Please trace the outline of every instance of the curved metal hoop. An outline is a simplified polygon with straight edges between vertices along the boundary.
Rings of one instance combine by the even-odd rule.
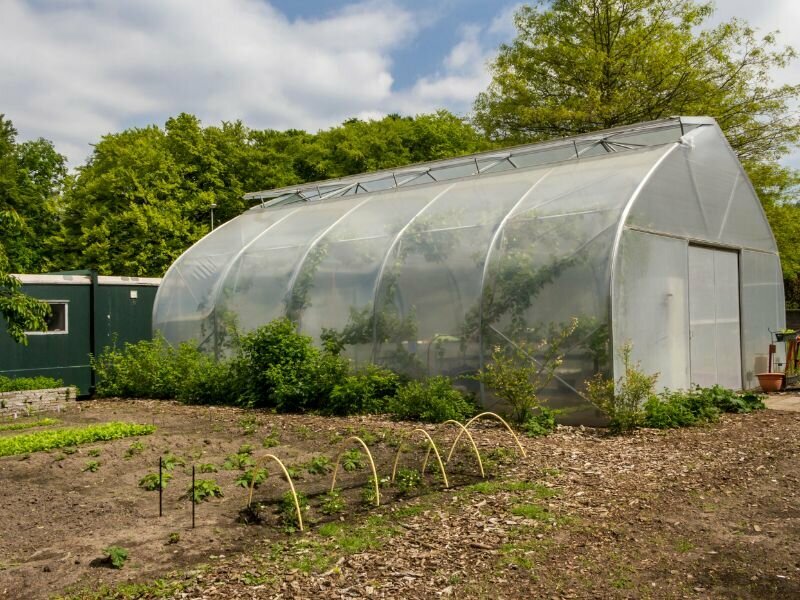
[[[444,425],[453,424],[460,428],[459,436],[462,434],[466,434],[477,460],[482,478],[486,477],[484,470],[480,453],[471,434],[461,422],[454,420],[447,420],[441,424]],[[430,448],[429,448],[423,468],[423,474],[430,454]],[[448,464],[452,454],[452,449],[448,457],[447,462]]]
[[[279,458],[272,454],[267,454],[256,460],[256,465],[252,468],[255,470],[259,468],[259,465],[263,465],[266,459],[272,459],[277,462],[284,474],[286,479],[289,484],[291,492],[294,502],[300,531],[304,530],[301,511],[296,491],[293,482],[289,473],[282,461]],[[252,506],[251,505],[256,480],[255,475],[251,481],[247,506],[248,507]]]
[[[473,422],[482,417],[491,417],[501,422],[513,437],[523,457],[527,456],[524,448],[520,442],[517,436],[512,429],[504,419],[495,413],[491,412],[483,412],[470,419],[464,426],[464,430],[467,430]],[[456,437],[449,451],[447,459],[449,461],[452,456],[454,450],[464,431],[460,431]]]
[[[380,506],[380,496],[379,481],[374,461],[371,453],[365,442],[360,438],[356,436],[349,436],[343,443],[353,440],[357,441],[362,446],[366,452],[369,460],[373,475],[373,480],[375,492],[375,505]],[[332,493],[335,488],[336,479],[341,459],[346,449],[347,448],[343,448],[338,455],[333,473],[331,486],[330,490]]]
[[[424,429],[416,428],[410,433],[420,432],[426,437],[429,443],[428,450],[429,455],[431,448],[434,452],[442,475],[445,488],[449,488],[449,484],[443,462],[437,446],[429,434]],[[402,450],[402,445],[398,447],[393,466],[391,479],[391,483],[395,481],[396,473],[400,455]],[[428,454],[426,456],[425,462],[423,465],[422,473],[424,474],[424,470],[427,464]]]

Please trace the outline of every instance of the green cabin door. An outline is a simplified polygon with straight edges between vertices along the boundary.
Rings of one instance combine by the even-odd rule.
[[[739,257],[738,252],[698,246],[689,246],[688,263],[689,278],[690,354],[691,383],[705,387],[718,384],[727,388],[738,390],[742,387],[739,284]]]

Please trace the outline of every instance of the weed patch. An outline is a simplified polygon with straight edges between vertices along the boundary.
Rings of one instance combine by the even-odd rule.
[[[31,428],[44,427],[52,426],[60,423],[60,420],[49,418],[45,418],[34,421],[15,423],[0,424],[0,432],[20,430]]]

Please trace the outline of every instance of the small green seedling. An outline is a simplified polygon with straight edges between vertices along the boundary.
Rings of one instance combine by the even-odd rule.
[[[159,477],[158,473],[147,473],[139,482],[140,487],[147,491],[155,491],[159,489]],[[172,478],[171,473],[167,472],[162,472],[162,489],[166,489],[168,481]]]
[[[258,427],[258,420],[253,416],[247,416],[240,419],[239,423],[242,428],[244,435],[251,435],[255,433]]]
[[[371,506],[375,506],[376,496],[376,491],[374,487],[371,483],[362,488],[361,495],[361,502],[366,505]]]
[[[102,464],[98,461],[88,461],[84,467],[82,471],[85,472],[91,472],[93,473],[97,471],[101,465]]]
[[[280,445],[280,433],[276,429],[272,429],[270,433],[263,439],[262,446],[265,448],[271,448]]]
[[[91,457],[99,457],[101,453],[102,452],[98,449],[92,449],[88,451],[88,455]]]
[[[144,450],[144,444],[140,441],[134,441],[129,447],[124,454],[124,458],[129,459],[136,455],[141,454]]]
[[[62,452],[67,455],[72,455],[79,451],[76,447],[72,447],[68,446],[63,448],[62,447]]]
[[[307,426],[302,424],[295,427],[294,430],[298,437],[303,440],[307,440],[311,438],[313,433],[311,429]]]
[[[342,498],[340,489],[337,488],[325,494],[322,499],[320,509],[323,514],[330,515],[339,513],[343,511],[345,507],[344,501]]]
[[[395,485],[400,493],[408,493],[421,485],[422,479],[420,472],[416,469],[400,468],[395,478]]]
[[[167,544],[177,544],[180,540],[181,537],[179,532],[171,532],[168,537]]]
[[[177,466],[185,466],[185,460],[179,457],[172,454],[169,454],[162,458],[162,466],[163,470],[168,471],[172,471]]]
[[[226,470],[246,470],[254,465],[252,458],[247,454],[237,454],[239,453],[227,456],[222,467]]]
[[[213,473],[218,471],[217,467],[210,463],[203,463],[198,466],[198,471],[201,473]]]
[[[290,534],[300,528],[299,527],[294,499],[291,492],[286,492],[282,497],[279,507],[279,513],[281,522],[285,531]],[[309,503],[307,498],[304,494],[297,492],[297,500],[302,513],[309,511]]]
[[[245,444],[241,445],[236,454],[252,455],[253,451],[253,446],[250,444]]]
[[[183,498],[189,499],[193,498],[194,502],[202,502],[215,497],[221,497],[224,495],[220,486],[214,480],[208,479],[199,479],[195,481],[194,492],[194,496],[192,496],[192,489],[190,486]]]
[[[331,463],[330,459],[324,455],[320,455],[315,457],[314,457],[305,465],[306,469],[310,474],[319,475],[323,475],[329,473],[333,468],[330,463]]]
[[[116,546],[111,546],[104,549],[103,552],[107,560],[113,568],[118,569],[122,568],[128,558],[128,551],[124,548]]]
[[[354,449],[346,452],[342,455],[341,464],[345,471],[350,472],[362,469],[366,466],[365,458],[362,452],[356,449]]]
[[[286,469],[289,476],[292,480],[302,479],[303,471],[301,467],[292,465],[286,465]]]
[[[248,488],[252,485],[257,489],[268,477],[268,471],[263,468],[258,469],[250,469],[241,474],[235,481],[235,484],[242,487]]]

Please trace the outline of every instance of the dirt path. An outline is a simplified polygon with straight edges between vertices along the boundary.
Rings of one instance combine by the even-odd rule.
[[[453,466],[453,488],[444,491],[440,482],[428,477],[427,486],[402,495],[387,487],[385,505],[376,509],[359,505],[362,474],[346,483],[347,512],[329,517],[320,514],[314,492],[325,489],[327,479],[305,475],[298,487],[311,493],[310,532],[284,534],[269,509],[261,526],[236,523],[240,501],[230,472],[215,473],[229,495],[202,506],[204,522],[195,532],[186,528],[187,505],[171,497],[169,523],[152,518],[152,497],[135,486],[144,469],[165,449],[215,464],[245,441],[258,441],[277,426],[282,444],[271,450],[298,463],[314,452],[332,454],[342,434],[361,431],[383,432],[374,445],[380,473],[388,474],[394,452],[388,435],[411,427],[378,419],[334,419],[259,414],[256,433],[242,433],[243,411],[142,402],[84,404],[83,413],[68,418],[84,422],[116,419],[149,422],[154,415],[159,428],[141,458],[124,459],[127,440],[104,444],[100,460],[115,474],[117,486],[105,486],[78,469],[87,457],[38,455],[26,460],[0,459],[0,475],[7,484],[0,491],[0,597],[43,597],[69,588],[80,597],[114,597],[109,591],[92,595],[104,583],[140,582],[123,597],[241,598],[732,598],[800,598],[800,456],[800,413],[769,410],[750,415],[726,416],[714,426],[663,432],[645,430],[631,437],[610,437],[591,429],[563,428],[548,438],[524,441],[528,458],[517,459],[508,435],[489,423],[474,433],[489,468],[500,476],[482,484],[474,474],[477,466],[465,451]],[[121,572],[91,565],[103,546],[118,540],[128,543],[133,558]],[[182,535],[179,544],[166,544],[166,534],[173,529]],[[436,440],[446,437],[442,430],[429,429]],[[404,464],[423,457],[419,452],[405,457]],[[64,477],[41,477],[62,470]],[[153,578],[167,576],[154,586]]]

